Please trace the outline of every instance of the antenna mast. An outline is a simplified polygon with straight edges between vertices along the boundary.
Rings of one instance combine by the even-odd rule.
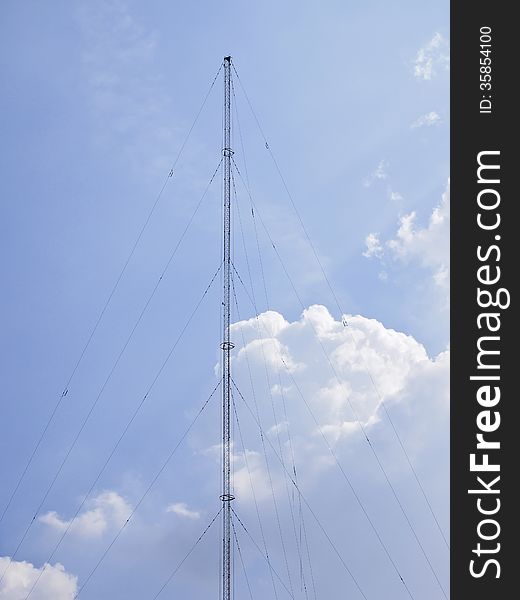
[[[223,163],[224,173],[224,233],[223,237],[224,261],[223,316],[223,340],[221,347],[223,354],[222,368],[223,380],[223,407],[222,414],[223,422],[222,433],[223,437],[222,444],[223,469],[222,478],[222,493],[220,497],[223,504],[223,511],[222,582],[223,600],[231,600],[232,596],[231,592],[232,582],[231,574],[232,560],[231,514],[231,502],[234,498],[231,488],[231,375],[230,353],[234,345],[230,339],[231,304],[230,300],[231,270],[231,159],[233,152],[231,148],[231,57],[224,57],[224,133]]]

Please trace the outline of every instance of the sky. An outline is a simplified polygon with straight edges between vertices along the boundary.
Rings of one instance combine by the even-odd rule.
[[[449,3],[427,1],[196,3],[118,0],[19,2],[5,0],[0,7],[2,201],[1,248],[2,406],[0,424],[0,600],[92,600],[219,597],[220,514],[187,558],[182,561],[220,509],[220,396],[219,345],[221,340],[222,70],[211,87],[225,55],[233,56],[233,230],[234,298],[232,310],[234,409],[232,457],[236,538],[233,577],[237,598],[388,598],[442,599],[449,594]],[[204,108],[182,146],[209,89]]]

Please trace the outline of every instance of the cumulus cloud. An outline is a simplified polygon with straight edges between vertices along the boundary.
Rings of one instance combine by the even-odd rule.
[[[417,260],[424,266],[432,269],[434,273],[434,280],[439,285],[447,285],[449,276],[449,259],[450,201],[450,187],[449,182],[438,206],[433,209],[426,227],[417,226],[415,211],[402,217],[395,239],[389,241],[387,245],[396,258],[403,261]]]
[[[438,113],[434,111],[430,111],[430,112],[420,116],[411,124],[411,128],[429,127],[437,125],[442,121]]]
[[[413,71],[416,78],[423,80],[431,80],[437,73],[439,69],[445,70],[449,68],[449,42],[437,31],[430,41],[420,48],[413,63]]]
[[[131,512],[132,508],[120,495],[113,491],[105,491],[88,503],[88,508],[82,512],[74,519],[66,520],[59,516],[57,512],[51,511],[41,516],[38,520],[54,529],[62,532],[67,529],[70,533],[82,538],[100,538],[109,527],[119,527],[124,524]]]
[[[402,549],[402,568],[408,576],[422,568],[420,553],[410,546],[406,520],[399,521],[398,507],[371,449],[375,449],[392,485],[414,520],[420,517],[426,541],[435,549],[441,543],[433,521],[388,418],[388,413],[443,528],[448,521],[449,351],[431,355],[418,340],[377,320],[360,315],[332,315],[324,305],[311,305],[298,315],[289,316],[273,310],[233,323],[230,336],[235,344],[232,361],[233,384],[234,442],[232,449],[232,485],[241,518],[260,537],[263,529],[267,540],[277,539],[279,526],[286,535],[289,570],[298,573],[297,535],[292,540],[291,515],[298,519],[299,509],[298,488],[317,514],[343,554],[351,548],[345,540],[354,537],[368,542],[360,552],[377,562],[387,560],[373,536],[364,509],[376,526],[391,524],[388,529],[380,529],[384,542],[395,550]],[[310,547],[320,548],[319,558],[323,557],[322,570],[328,568],[327,549],[321,550],[322,538],[309,526]],[[273,543],[268,552],[275,562],[284,560],[282,549]],[[218,466],[221,447],[216,445],[206,452]],[[371,440],[368,445],[359,422]],[[266,351],[266,362],[259,348],[263,346]],[[355,495],[361,500],[363,510],[357,505]],[[298,480],[296,489],[289,478]],[[438,597],[436,592],[422,597]]]
[[[414,211],[401,217],[395,237],[383,243],[376,234],[370,232],[365,241],[366,249],[363,253],[364,257],[381,259],[389,253],[394,259],[404,263],[416,262],[433,272],[433,279],[436,285],[446,288],[449,281],[450,219],[450,185],[448,180],[447,187],[441,198],[440,202],[433,210],[429,218],[427,226],[422,227],[417,224],[417,215]]]
[[[256,351],[254,342],[270,340],[270,348],[280,350],[298,369],[289,373],[279,354],[276,361],[274,351],[269,364],[272,380],[279,379],[284,385],[270,388],[274,406],[271,411],[262,403],[258,413],[263,422],[263,428],[274,444],[278,444],[285,458],[289,459],[289,450],[286,428],[291,427],[299,461],[303,461],[307,470],[313,465],[318,469],[330,466],[330,457],[323,448],[320,428],[334,444],[360,433],[359,421],[368,429],[380,422],[382,400],[391,405],[422,403],[447,406],[448,372],[445,356],[429,357],[423,345],[409,335],[387,328],[379,321],[361,316],[346,316],[347,328],[341,320],[335,320],[324,306],[314,305],[304,311],[295,322],[286,321],[281,314],[269,312],[269,321],[278,323],[275,332],[258,329],[254,338],[251,327],[251,320],[235,323],[232,327],[234,338],[239,342],[244,331],[243,346],[234,359],[235,376],[247,390],[247,371],[252,368],[256,381],[262,378],[262,358]],[[247,462],[266,498],[269,489],[264,466],[257,448],[249,447],[247,451]],[[235,484],[241,488],[241,497],[250,495],[246,464],[235,464]],[[425,373],[436,382],[418,393],[417,381]],[[301,396],[304,396],[320,425],[319,429],[309,418]],[[265,399],[269,396],[267,382],[256,390],[257,397]],[[287,409],[287,424],[282,417],[284,402]],[[273,419],[278,414],[278,428]]]
[[[173,503],[168,506],[166,510],[167,512],[172,513],[185,518],[195,520],[199,519],[201,515],[199,511],[189,509],[187,504],[183,502]]]
[[[77,592],[77,577],[67,572],[62,564],[58,563],[53,565],[47,564],[39,569],[29,562],[21,561],[13,561],[9,564],[9,557],[0,557],[0,572],[5,573],[0,586],[0,600],[19,600],[26,597],[38,577],[41,576],[36,587],[31,595],[34,600],[73,600]]]

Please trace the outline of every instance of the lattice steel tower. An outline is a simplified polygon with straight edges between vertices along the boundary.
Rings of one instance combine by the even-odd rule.
[[[223,352],[222,371],[223,380],[222,411],[223,424],[222,429],[222,463],[223,467],[222,480],[222,493],[220,497],[223,504],[222,577],[222,600],[231,600],[232,570],[231,502],[234,498],[231,487],[231,374],[230,353],[234,346],[230,339],[231,303],[231,167],[231,159],[233,152],[231,148],[231,57],[227,55],[224,59],[224,145],[223,149],[224,191],[224,225],[223,248],[224,252],[223,291],[223,340],[221,346]]]

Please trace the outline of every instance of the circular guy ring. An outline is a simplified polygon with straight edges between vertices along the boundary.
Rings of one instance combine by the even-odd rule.
[[[235,346],[235,344],[234,343],[230,341],[222,342],[220,346],[222,350],[232,350]]]
[[[224,494],[219,497],[221,501],[225,502],[229,502],[235,499],[235,496],[231,494]]]

